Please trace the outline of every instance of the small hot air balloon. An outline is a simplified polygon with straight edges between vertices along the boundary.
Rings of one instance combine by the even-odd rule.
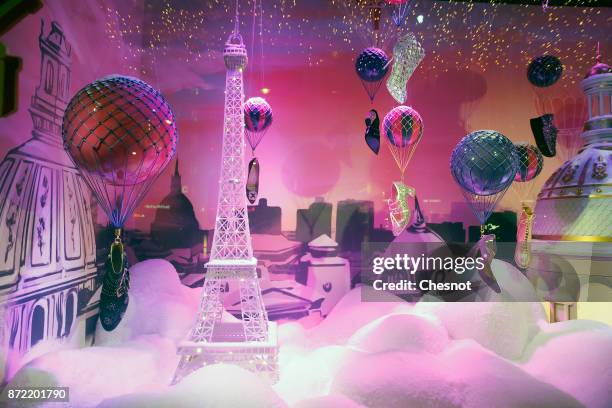
[[[355,66],[356,72],[360,79],[371,101],[373,101],[388,70],[389,66],[389,59],[385,52],[381,49],[372,47],[363,50],[356,59]]]
[[[563,72],[563,66],[558,58],[552,55],[544,55],[535,58],[531,61],[528,67],[527,74],[528,80],[534,85],[538,87],[547,87],[552,85],[558,81],[561,77]]]
[[[451,161],[451,174],[461,188],[468,203],[481,225],[484,225],[496,205],[513,181],[518,169],[518,160],[514,144],[506,137],[500,133],[492,130],[478,130],[467,135],[460,141],[452,152]]]
[[[423,134],[423,123],[421,117],[418,112],[411,107],[402,105],[394,108],[388,112],[383,121],[383,132],[389,142],[388,146],[394,158],[403,178],[405,170]]]
[[[543,167],[543,158],[541,153],[535,146],[525,143],[517,143],[515,146],[518,158],[518,170],[515,176],[515,181],[520,183],[529,182],[539,175]]]
[[[244,105],[244,118],[245,122],[246,138],[253,152],[254,152],[257,147],[265,135],[266,132],[272,123],[273,119],[272,109],[265,99],[260,97],[254,97],[247,100]]]
[[[260,97],[252,97],[247,100],[244,105],[245,135],[254,156],[255,150],[265,135],[273,120],[272,109],[265,99]],[[257,199],[259,184],[259,175],[260,167],[257,159],[253,158],[250,162],[248,168],[247,184],[246,189],[247,198],[252,205]]]

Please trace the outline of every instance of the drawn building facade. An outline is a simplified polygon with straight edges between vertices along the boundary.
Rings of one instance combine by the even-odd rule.
[[[40,82],[32,99],[29,111],[33,122],[32,138],[9,152],[0,164],[0,308],[4,315],[0,329],[0,350],[6,365],[0,373],[0,383],[17,370],[29,350],[41,341],[58,339],[83,344],[93,335],[97,317],[97,301],[94,295],[99,284],[97,277],[96,252],[90,193],[62,147],[61,128],[63,113],[70,97],[70,60],[71,50],[60,26],[53,21],[47,36],[43,21],[39,38],[41,54]]]

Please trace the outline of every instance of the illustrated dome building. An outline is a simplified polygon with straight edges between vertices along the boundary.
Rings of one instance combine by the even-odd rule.
[[[96,325],[98,300],[93,296],[98,286],[96,262],[96,249],[90,192],[63,148],[61,134],[62,117],[70,96],[71,49],[60,26],[53,21],[47,37],[42,23],[39,39],[41,55],[40,82],[32,98],[29,111],[33,122],[32,139],[11,150],[0,163],[0,353],[10,352],[5,370],[0,367],[0,384],[5,375],[15,371],[28,351],[40,341],[72,338],[70,344],[85,344],[92,336]]]
[[[181,178],[179,171],[179,162],[177,158],[175,165],[175,169],[171,181],[171,187],[170,192],[161,202],[156,211],[155,218],[151,226],[151,234],[154,241],[159,244],[167,248],[188,248],[201,243],[202,236],[192,203],[183,192]]]
[[[587,99],[588,117],[582,135],[584,145],[575,157],[571,158],[550,176],[539,193],[536,204],[533,230],[534,256],[530,269],[531,275],[544,277],[554,302],[565,300],[572,302],[586,300],[590,301],[608,299],[612,292],[609,266],[612,261],[612,177],[612,71],[608,65],[601,63],[598,56],[597,63],[589,72],[581,84]],[[592,306],[584,303],[584,309]],[[575,311],[568,314],[575,316]]]
[[[612,89],[612,74],[610,67],[598,61],[582,82],[582,87],[587,99],[589,117],[584,126],[583,138],[586,143],[577,155],[566,162],[547,180],[538,197],[536,207],[536,216],[533,228],[533,239],[590,242],[612,242],[612,111],[611,107]]]

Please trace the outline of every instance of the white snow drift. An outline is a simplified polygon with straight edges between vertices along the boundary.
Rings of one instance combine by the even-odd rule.
[[[108,334],[99,327],[95,346],[86,349],[50,352],[35,359],[17,373],[7,388],[23,386],[70,386],[71,406],[86,407],[281,407],[312,408],[407,407],[509,407],[526,406],[549,407],[606,407],[612,402],[612,328],[603,324],[580,321],[551,325],[547,323],[540,303],[419,303],[413,306],[393,297],[382,303],[362,303],[360,288],[351,291],[318,326],[306,330],[298,321],[279,326],[280,356],[280,381],[272,386],[254,374],[232,365],[207,366],[186,377],[176,386],[168,386],[178,362],[175,344],[187,334],[197,310],[200,291],[182,287],[171,265],[159,259],[133,265],[129,308],[118,329]],[[525,299],[531,287],[517,270],[496,260],[493,273],[506,289],[497,299]]]

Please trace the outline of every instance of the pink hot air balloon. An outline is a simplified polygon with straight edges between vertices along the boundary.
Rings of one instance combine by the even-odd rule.
[[[267,130],[270,126],[273,120],[272,109],[265,99],[258,97],[254,97],[247,100],[244,105],[244,116],[246,133],[246,137],[253,152],[254,152],[256,148],[263,138]]]
[[[422,119],[419,113],[411,107],[402,105],[396,107],[387,113],[383,121],[383,131],[389,142],[388,146],[402,174],[402,179],[406,168],[423,134],[423,124]]]

